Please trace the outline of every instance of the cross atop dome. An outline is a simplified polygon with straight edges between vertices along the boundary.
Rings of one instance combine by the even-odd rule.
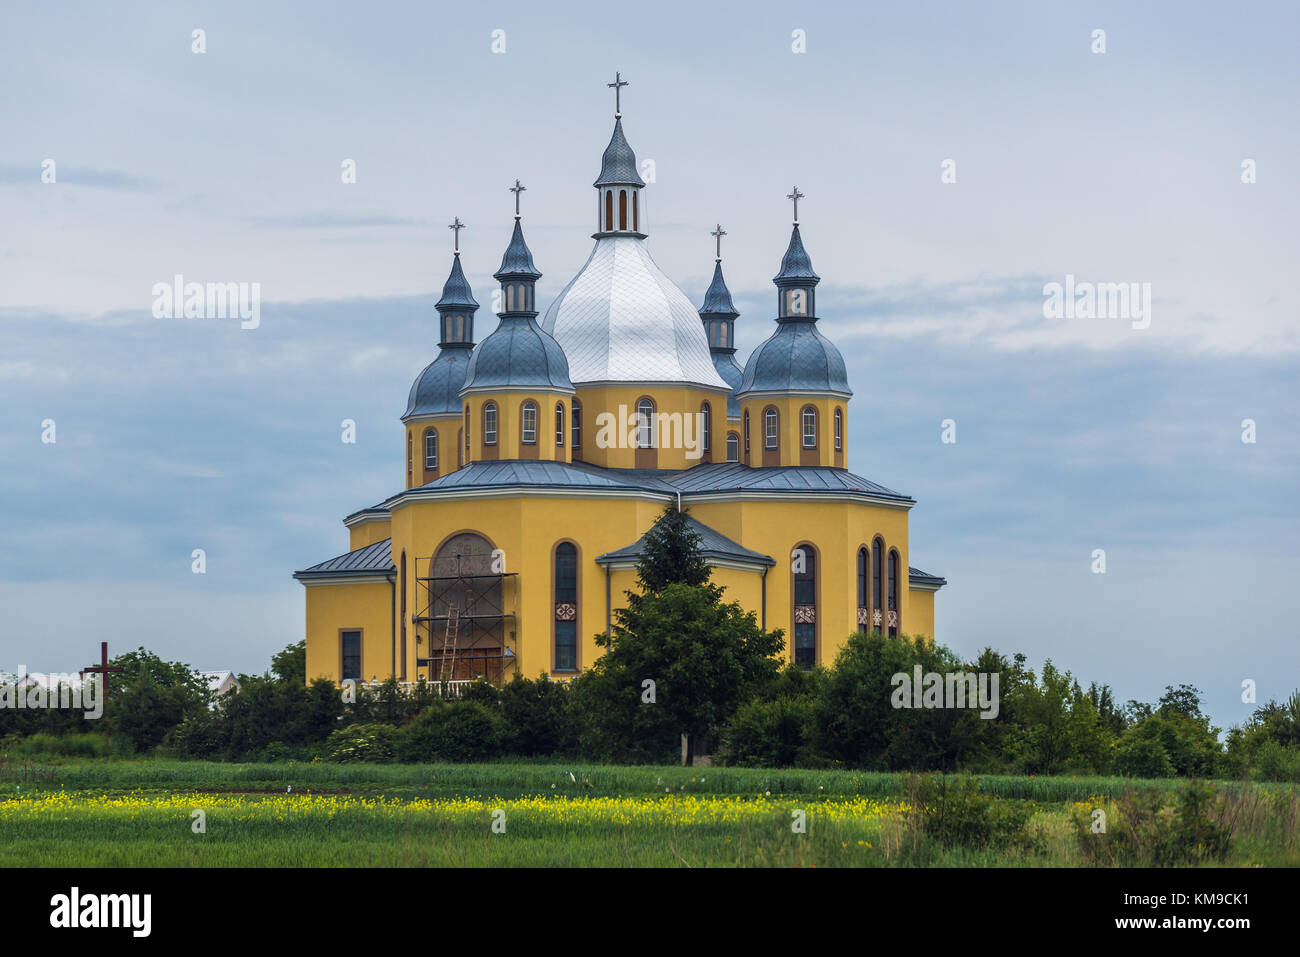
[[[800,198],[805,198],[806,194],[801,193],[796,185],[790,194],[786,194],[786,198],[791,199],[793,203],[793,223],[797,226],[799,222],[798,213],[798,202]]]
[[[458,257],[460,253],[459,246],[459,230],[466,228],[466,224],[459,220],[457,215],[452,223],[447,226],[454,231],[454,255]]]
[[[727,235],[726,231],[723,230],[720,224],[717,224],[714,231],[709,234],[716,238],[716,249],[715,262],[720,263],[721,259],[720,252],[720,247],[721,237]]]
[[[616,118],[621,118],[621,88],[630,85],[627,81],[621,81],[621,73],[616,71],[616,78],[615,82],[606,84],[606,86],[614,89],[616,96]]]
[[[518,221],[521,215],[520,210],[520,193],[526,191],[527,187],[523,186],[518,178],[516,178],[514,185],[508,189],[515,194],[515,217]]]

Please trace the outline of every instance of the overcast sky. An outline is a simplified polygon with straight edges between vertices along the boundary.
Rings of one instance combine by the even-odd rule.
[[[698,304],[711,274],[714,223],[724,223],[724,267],[739,308],[740,359],[773,330],[775,273],[789,233],[791,186],[800,186],[803,237],[819,274],[820,329],[841,347],[851,371],[849,467],[918,499],[911,521],[911,563],[951,581],[937,596],[938,639],[969,656],[988,644],[1110,683],[1121,698],[1155,699],[1166,684],[1196,683],[1220,725],[1242,720],[1241,681],[1254,678],[1261,702],[1299,687],[1299,339],[1295,297],[1278,288],[1297,263],[1297,13],[1291,4],[872,4],[435,5],[229,3],[9,5],[0,20],[0,589],[0,669],[67,670],[87,663],[104,637],[116,651],[139,644],[197,667],[263,671],[272,653],[303,634],[303,592],[290,573],[347,549],[343,515],[383,499],[402,485],[402,414],[411,380],[436,352],[433,304],[449,267],[452,216],[465,220],[463,265],[485,307],[512,222],[511,182],[523,179],[525,226],[548,303],[589,254],[596,174],[612,121],[611,79],[622,70],[625,131],[639,158],[655,164],[644,217],[654,258]],[[154,319],[152,286],[179,274],[192,281],[260,283],[261,326],[242,330],[235,319]],[[1151,319],[1045,319],[1043,285],[1081,281],[1150,283]],[[357,420],[357,444],[339,442],[341,419]],[[192,549],[207,550],[207,575],[190,574]],[[1095,548],[1106,549],[1107,574],[1090,571]],[[957,444],[939,441],[947,418],[957,421]],[[43,420],[57,422],[57,443],[41,443]],[[479,338],[496,324],[487,307],[479,311]],[[1257,442],[1240,441],[1245,418],[1256,421]]]

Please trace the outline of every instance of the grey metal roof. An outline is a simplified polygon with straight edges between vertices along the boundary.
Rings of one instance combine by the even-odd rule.
[[[370,545],[349,552],[294,573],[294,578],[329,574],[343,577],[359,575],[369,575],[396,571],[391,555],[391,539],[385,539]]]
[[[570,377],[574,383],[615,382],[664,382],[722,388],[729,386],[714,370],[704,326],[692,302],[653,261],[643,239],[635,237],[603,237],[597,240],[588,261],[548,308],[540,326],[555,338],[567,357]]]
[[[741,413],[739,400],[737,391],[743,376],[743,371],[736,361],[730,351],[713,351],[712,355],[714,367],[718,374],[732,387],[732,392],[727,395],[727,413],[729,418],[738,418]]]
[[[892,490],[842,469],[818,466],[797,466],[754,468],[737,463],[701,464],[685,470],[609,469],[585,463],[566,463],[531,460],[502,460],[498,461],[479,461],[427,483],[422,489],[449,489],[527,487],[617,489],[649,491],[670,495],[680,491],[683,497],[733,491],[804,493],[814,496],[823,493],[856,493],[908,503],[913,501],[910,496]]]
[[[774,279],[778,285],[811,283],[815,285],[820,279],[813,270],[811,259],[802,242],[798,223],[793,226],[791,238],[787,250],[782,259],[780,271]]]
[[[645,185],[637,170],[636,157],[625,137],[620,118],[617,117],[611,139],[603,154],[600,175],[593,185],[598,187],[608,185],[631,185],[640,187]]]
[[[909,582],[915,582],[942,586],[947,584],[946,579],[940,576],[932,575],[924,572],[914,567],[909,566]]]
[[[422,489],[449,489],[490,488],[520,486],[541,487],[601,488],[608,489],[630,487],[618,478],[616,471],[581,465],[533,460],[502,460],[498,461],[477,461],[425,484]],[[662,487],[655,490],[668,491]]]
[[[403,419],[416,415],[458,413],[462,410],[459,394],[465,382],[470,355],[469,350],[464,348],[440,348],[438,356],[421,372],[412,385]]]
[[[719,259],[715,264],[715,271],[710,285],[706,293],[700,312],[701,316],[716,316],[735,319],[739,314],[735,307],[730,293],[724,279]]]
[[[843,357],[835,346],[818,332],[814,320],[787,320],[779,322],[777,330],[754,350],[746,364],[738,391],[742,394],[749,391],[813,391],[852,394]]]
[[[494,278],[501,280],[508,278],[529,278],[536,280],[542,275],[535,267],[530,250],[523,237],[520,220],[516,217],[511,240],[504,254],[501,265]]]
[[[572,390],[567,360],[564,351],[556,341],[539,327],[532,315],[503,315],[498,327],[475,348],[470,356],[462,389],[493,387],[530,387]]]
[[[706,559],[728,559],[775,566],[776,562],[769,556],[746,548],[717,531],[686,514],[686,526],[700,536],[699,548]],[[646,536],[642,535],[636,542],[599,556],[594,560],[599,564],[608,564],[621,560],[634,559],[639,558],[645,545]]]
[[[477,309],[479,304],[474,298],[468,281],[463,272],[460,261],[459,252],[453,256],[453,264],[449,275],[443,288],[442,295],[434,307],[442,311],[459,311],[465,308]]]

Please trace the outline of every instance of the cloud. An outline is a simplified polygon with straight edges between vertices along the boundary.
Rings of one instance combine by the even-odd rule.
[[[54,184],[43,184],[41,177],[42,170],[40,162],[29,165],[0,164],[0,185],[55,185],[130,192],[153,192],[159,187],[157,181],[121,170],[68,166],[56,162],[55,172],[56,180]]]

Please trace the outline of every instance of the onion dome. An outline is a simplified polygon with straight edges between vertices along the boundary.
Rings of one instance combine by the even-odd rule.
[[[522,232],[520,216],[517,211],[512,237],[495,278],[501,283],[501,300],[500,325],[471,353],[461,393],[506,388],[533,388],[573,392],[565,352],[556,341],[537,325],[534,299],[535,283],[542,275],[536,268]],[[516,200],[524,188],[516,180]]]
[[[742,379],[742,370],[735,360],[734,321],[739,316],[722,273],[720,251],[721,236],[726,235],[719,223],[712,235],[717,239],[717,255],[713,277],[704,299],[699,315],[705,329],[710,349],[711,358],[716,372],[733,390],[727,400],[727,412],[729,417],[740,417],[740,405],[734,391]]]
[[[714,368],[704,329],[693,303],[652,260],[641,231],[639,195],[644,184],[636,170],[635,156],[625,139],[619,117],[596,184],[600,196],[595,247],[586,263],[553,302],[541,322],[541,328],[554,337],[567,357],[572,381],[585,386],[622,383],[691,385],[711,389],[731,388]]]
[[[776,332],[756,348],[746,364],[739,389],[740,395],[751,392],[806,392],[829,393],[847,398],[852,394],[843,357],[834,345],[817,331],[814,309],[814,289],[820,279],[812,268],[811,258],[804,247],[796,220],[779,272],[773,281],[778,288],[779,302]]]
[[[417,377],[412,386],[403,420],[411,417],[460,413],[459,392],[464,383],[470,351],[473,347],[473,319],[479,303],[474,299],[471,288],[462,268],[458,247],[454,254],[452,268],[435,308],[440,316],[439,354]],[[457,218],[452,228],[458,231],[465,226]]]

